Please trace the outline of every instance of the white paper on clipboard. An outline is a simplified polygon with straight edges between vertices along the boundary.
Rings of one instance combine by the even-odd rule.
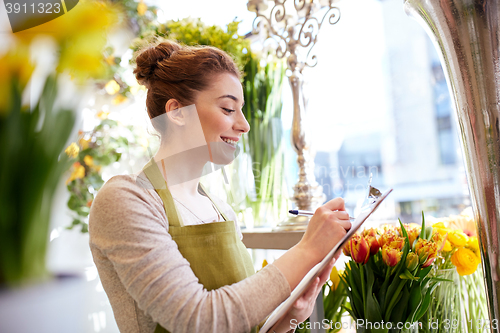
[[[333,258],[338,250],[340,250],[344,245],[356,232],[367,219],[378,207],[382,201],[386,198],[388,194],[392,192],[392,189],[390,189],[384,193],[365,210],[360,213],[352,224],[351,228],[337,245],[326,255],[324,259],[310,270],[292,292],[290,296],[274,310],[258,333],[266,333],[286,314],[293,304],[305,291],[319,274],[328,264]]]

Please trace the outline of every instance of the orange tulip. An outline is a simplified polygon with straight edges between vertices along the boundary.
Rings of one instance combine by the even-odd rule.
[[[398,236],[395,231],[389,230],[382,234],[380,238],[380,246],[383,247],[384,245],[388,245],[389,247],[394,248],[400,250],[402,249],[404,244],[405,238],[403,237]]]
[[[403,252],[398,249],[394,248],[387,246],[389,245],[384,245],[382,248],[382,256],[383,260],[389,267],[393,267],[398,264],[401,259],[402,253]]]
[[[351,257],[356,263],[366,264],[369,258],[370,254],[370,248],[367,242],[363,236],[356,234],[351,239],[348,245]]]
[[[419,257],[419,262],[422,266],[422,268],[428,267],[429,266],[433,263],[436,258],[438,250],[437,249],[437,244],[433,242],[428,241],[424,239],[418,239],[416,244],[415,247],[415,251]]]
[[[367,241],[370,248],[370,254],[372,255],[376,254],[379,250],[380,249],[379,236],[375,228],[371,228],[363,231],[363,234],[366,241]]]
[[[437,251],[440,252],[443,250],[447,237],[448,234],[443,235],[439,233],[434,233],[432,236],[432,240],[436,243],[437,247]]]

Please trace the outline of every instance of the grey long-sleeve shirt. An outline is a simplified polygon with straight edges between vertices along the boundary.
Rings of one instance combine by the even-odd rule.
[[[204,332],[231,333],[246,332],[259,323],[290,295],[290,287],[285,277],[277,267],[270,264],[252,276],[232,285],[209,291],[201,285],[191,269],[188,261],[184,259],[168,232],[168,223],[163,204],[160,197],[153,189],[138,185],[135,175],[112,176],[100,190],[93,201],[89,218],[90,248],[105,291],[110,301],[118,327],[122,333],[136,332],[153,333],[157,322],[173,333],[190,332]],[[231,206],[215,196],[211,197],[230,219],[235,221],[238,234],[240,232],[236,215]],[[196,224],[194,217],[181,205],[176,206],[185,224]]]

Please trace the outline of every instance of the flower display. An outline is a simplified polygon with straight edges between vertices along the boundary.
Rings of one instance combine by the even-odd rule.
[[[425,220],[422,213],[422,226],[404,224],[399,220],[399,227],[387,226],[377,229],[368,229],[353,236],[344,247],[344,254],[351,258],[340,278],[350,302],[350,307],[346,309],[357,322],[384,322],[388,325],[373,330],[368,327],[357,326],[358,332],[389,332],[392,324],[396,327],[396,323],[413,323],[418,321],[424,316],[430,303],[432,292],[438,283],[444,280],[437,276],[429,275],[444,246],[446,239],[446,232],[443,236],[431,227],[425,227]],[[467,262],[467,257],[456,258]]]

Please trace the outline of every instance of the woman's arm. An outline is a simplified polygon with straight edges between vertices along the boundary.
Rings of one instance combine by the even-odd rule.
[[[127,176],[118,176],[110,179],[97,195],[93,203],[89,219],[90,245],[103,285],[114,308],[123,306],[128,297],[136,301],[142,311],[171,332],[244,332],[255,326],[287,298],[303,276],[330,250],[345,232],[338,222],[339,213],[334,213],[328,208],[320,208],[311,220],[310,225],[301,242],[273,263],[252,276],[235,284],[210,291],[204,289],[183,257],[168,232],[168,226],[162,202],[156,194],[138,186],[132,178]],[[123,311],[123,316],[116,319],[127,323],[134,320],[127,311]]]
[[[140,310],[171,332],[212,332],[225,333],[248,332],[290,295],[290,290],[287,280],[276,266],[270,265],[252,276],[237,283],[214,290],[208,291],[201,285],[191,269],[188,261],[182,256],[167,230],[167,222],[162,202],[146,190],[136,185],[131,177],[119,176],[111,178],[97,195],[92,206],[89,221],[90,245],[104,287],[112,305],[120,330],[124,332],[137,331],[138,322],[133,304],[126,309],[127,304],[135,300]],[[128,325],[129,329],[121,329]]]

